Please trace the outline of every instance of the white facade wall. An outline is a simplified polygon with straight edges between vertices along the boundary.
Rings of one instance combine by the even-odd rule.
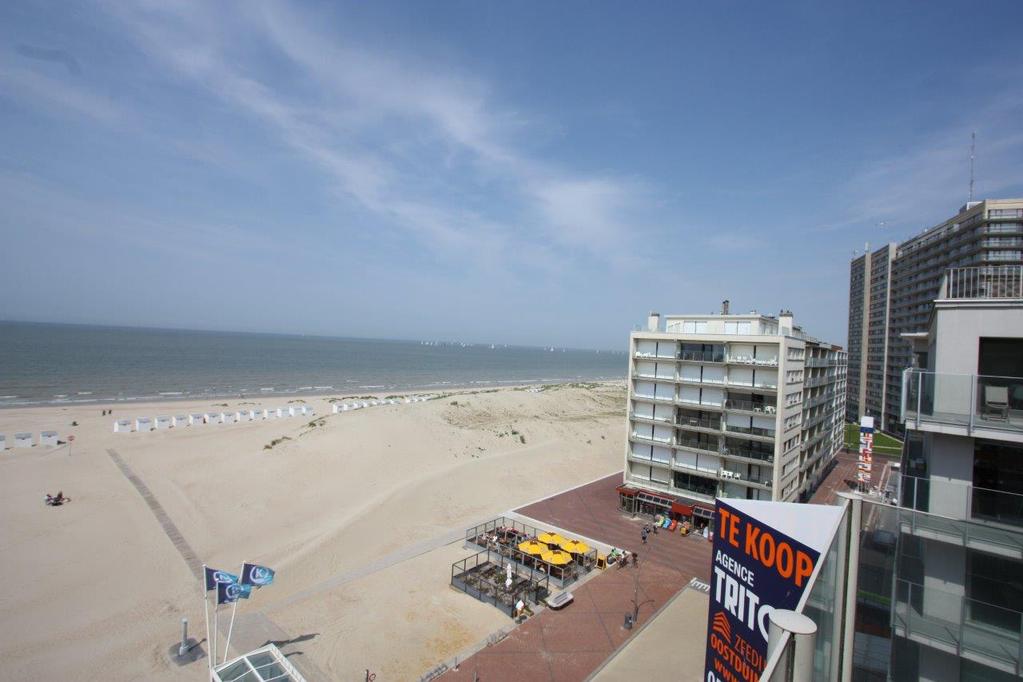
[[[14,448],[18,449],[25,448],[30,448],[34,445],[32,433],[16,433],[14,436]]]
[[[201,425],[206,423],[205,415],[200,413],[194,413],[189,415],[189,425]]]
[[[152,423],[152,419],[148,417],[139,417],[135,419],[135,430],[139,432],[147,432],[153,429]]]
[[[190,424],[188,415],[175,415],[172,420],[172,426],[178,428],[184,427]]]
[[[114,424],[113,429],[115,433],[125,433],[133,431],[134,421],[127,419],[118,419],[120,420],[115,420]]]
[[[154,428],[158,430],[169,429],[172,425],[172,418],[169,416],[156,416],[154,420]]]
[[[40,433],[39,444],[40,446],[49,447],[57,447],[59,439],[57,431],[44,431]]]

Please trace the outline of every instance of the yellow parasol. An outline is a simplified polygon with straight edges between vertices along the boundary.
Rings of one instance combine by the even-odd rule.
[[[550,550],[542,552],[540,559],[547,563],[554,565],[564,565],[570,563],[572,560],[572,555],[567,552],[559,550]]]
[[[591,550],[586,543],[574,539],[565,541],[560,544],[561,548],[570,553],[575,554],[584,554]]]
[[[539,542],[551,545],[561,545],[566,539],[554,532],[546,532],[538,536]]]
[[[549,551],[545,545],[535,540],[529,540],[519,544],[518,549],[528,554],[539,555],[543,552]]]

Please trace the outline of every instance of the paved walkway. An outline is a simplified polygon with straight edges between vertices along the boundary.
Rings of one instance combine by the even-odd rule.
[[[835,464],[831,470],[815,491],[809,502],[815,504],[835,504],[838,499],[838,493],[855,491],[857,485],[856,478],[858,453],[844,448],[836,457]]]
[[[115,450],[107,449],[108,454],[113,462],[142,497],[160,524],[167,536],[198,580],[203,580],[202,564],[195,553],[171,519],[145,483],[137,476],[131,468]]]
[[[534,519],[538,526],[554,526],[616,546],[638,552],[639,567],[610,568],[577,587],[569,587],[575,601],[558,612],[546,609],[516,628],[504,639],[481,650],[461,663],[458,670],[450,670],[442,676],[444,681],[473,680],[475,675],[487,682],[529,680],[584,681],[627,641],[648,623],[657,612],[695,577],[709,580],[711,544],[701,538],[686,537],[664,531],[650,536],[645,546],[640,539],[641,522],[617,512],[618,497],[615,489],[622,479],[620,473],[516,510],[518,514]],[[623,628],[625,614],[632,613],[638,604],[636,627],[630,630]],[[703,642],[693,644],[702,650]]]

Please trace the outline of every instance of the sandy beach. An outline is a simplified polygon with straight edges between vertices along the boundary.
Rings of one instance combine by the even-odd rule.
[[[0,433],[50,429],[77,437],[72,448],[7,450],[0,456],[0,556],[4,585],[0,593],[1,652],[7,679],[196,679],[205,664],[176,668],[166,656],[186,616],[196,637],[204,637],[202,601],[197,578],[143,497],[114,461],[118,459],[144,484],[195,555],[208,565],[232,571],[248,560],[277,568],[277,581],[240,606],[235,644],[245,645],[263,630],[301,639],[300,664],[331,679],[360,679],[367,668],[381,680],[412,679],[512,623],[495,609],[448,588],[450,564],[470,553],[451,539],[465,527],[525,503],[620,469],[624,435],[624,388],[619,382],[459,392],[426,402],[383,406],[333,415],[329,396],[301,398],[317,416],[124,434],[112,432],[114,418],[287,406],[287,398],[115,405],[113,416],[101,416],[102,404],[0,410]],[[43,506],[43,496],[61,490],[74,501],[58,509]]]

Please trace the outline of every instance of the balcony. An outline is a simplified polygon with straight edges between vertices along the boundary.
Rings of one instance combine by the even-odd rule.
[[[751,460],[758,462],[773,463],[774,459],[773,451],[766,451],[730,445],[726,444],[721,450],[720,454],[727,457],[736,457]]]
[[[900,478],[901,506],[908,508],[952,518],[965,519],[978,522],[1023,528],[1023,495],[1004,491],[977,487],[964,481],[923,478],[904,475]]]
[[[730,424],[726,424],[725,429],[728,433],[738,433],[762,438],[773,441],[776,434],[776,430],[771,428],[751,427],[739,426]]]
[[[676,425],[682,428],[694,428],[717,431],[721,431],[721,420],[719,419],[692,417],[687,417],[683,416],[678,418]]]
[[[723,363],[725,359],[724,351],[682,351],[679,355],[678,359],[682,361]]]
[[[716,455],[720,453],[720,446],[716,443],[686,437],[680,434],[677,439],[674,447],[696,451],[702,453],[714,454]]]
[[[969,299],[1023,299],[1023,266],[1016,265],[990,266],[955,268],[949,269],[942,278],[939,295],[946,300]]]
[[[653,423],[669,425],[673,423],[671,417],[659,417],[651,415],[648,415],[631,412],[629,415],[630,419]]]
[[[671,447],[671,438],[663,439],[654,437],[649,435],[645,435],[634,432],[630,436],[633,441],[644,443]]]
[[[769,488],[772,486],[772,480],[768,477],[758,474],[747,476],[742,472],[734,471],[723,467],[718,473],[719,480],[738,483],[756,487]]]
[[[725,408],[729,410],[760,414],[773,415],[777,413],[776,405],[735,398],[729,398],[725,400]]]
[[[903,580],[895,580],[895,601],[892,619],[893,630],[898,635],[940,650],[1015,674],[1019,672],[1023,634],[1023,613],[963,596],[959,594]]]
[[[730,355],[726,357],[728,363],[748,366],[761,367],[772,367],[776,368],[778,365],[778,361],[777,357],[769,358],[756,358],[752,356],[740,355]]]
[[[945,374],[908,369],[903,373],[901,418],[908,428],[958,435],[979,436],[1023,442],[1023,378],[979,375]]]

